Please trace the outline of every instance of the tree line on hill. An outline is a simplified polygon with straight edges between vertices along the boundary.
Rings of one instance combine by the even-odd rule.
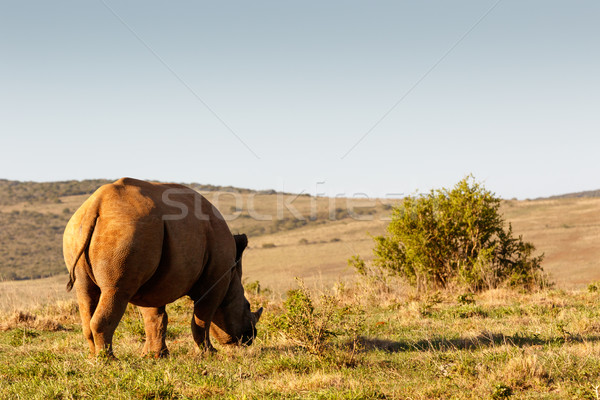
[[[115,180],[99,179],[58,181],[52,182],[15,181],[13,180],[0,179],[0,206],[12,205],[22,203],[27,203],[34,204],[55,202],[60,204],[60,197],[78,195],[91,194],[101,186],[112,182]],[[215,185],[195,183],[185,183],[183,184],[197,191],[221,191],[242,193],[273,194],[279,193],[273,190],[267,190],[257,191],[249,189]]]

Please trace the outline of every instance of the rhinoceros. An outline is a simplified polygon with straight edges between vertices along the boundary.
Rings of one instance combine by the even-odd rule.
[[[211,333],[221,344],[250,344],[256,334],[256,325],[262,313],[262,308],[252,313],[241,282],[242,270],[242,254],[248,243],[246,235],[232,235],[223,217],[211,203],[198,193],[182,185],[154,183],[123,177],[116,182],[102,186],[84,202],[67,223],[63,239],[63,253],[69,274],[68,291],[75,287],[84,335],[88,342],[91,356],[103,353],[113,358],[113,334],[129,303],[137,305],[143,316],[146,338],[142,354],[160,357],[169,354],[165,340],[168,320],[165,305],[187,295],[194,301],[191,329],[194,340],[202,351],[214,351],[210,338]]]

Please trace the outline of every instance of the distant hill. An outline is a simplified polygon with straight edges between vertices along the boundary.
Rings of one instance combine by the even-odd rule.
[[[301,277],[308,284],[331,283],[341,278],[354,276],[354,272],[347,264],[347,258],[360,253],[367,260],[372,257],[373,241],[369,235],[383,235],[393,205],[401,201],[396,199],[355,199],[319,197],[303,195],[279,195],[274,191],[255,191],[230,187],[196,184],[187,184],[199,191],[221,211],[233,233],[247,233],[250,244],[244,260],[244,275],[250,281],[259,280],[264,286],[284,292],[293,285],[294,277]],[[17,280],[43,277],[66,273],[62,253],[62,236],[65,225],[72,214],[98,186],[108,182],[104,180],[53,182],[46,183],[5,181],[0,181],[0,280]],[[545,253],[543,267],[561,287],[583,287],[600,277],[600,190],[563,195],[535,201],[506,200],[501,205],[506,222],[511,222],[515,232],[534,244],[538,254]]]
[[[0,280],[15,280],[41,278],[66,272],[62,256],[62,237],[64,229],[70,217],[89,195],[99,187],[114,180],[96,180],[49,182],[27,182],[0,180]],[[351,216],[346,208],[336,206],[333,210],[329,210],[330,200],[326,198],[317,198],[306,195],[297,195],[284,193],[283,197],[273,190],[257,191],[229,186],[220,186],[195,183],[184,184],[203,194],[228,218],[228,224],[234,233],[243,232],[249,235],[253,240],[261,236],[329,223],[333,220],[350,220]],[[371,215],[377,212],[382,213],[389,209],[380,203],[377,207],[356,208],[355,213],[362,215]],[[292,204],[305,218],[297,218],[283,204],[284,197],[287,204]],[[345,199],[338,199],[340,206],[345,205]],[[252,201],[252,213],[247,209]],[[313,208],[318,202],[318,210]],[[319,212],[311,215],[312,210]]]
[[[586,191],[570,193],[558,195],[554,195],[549,197],[541,198],[537,198],[540,199],[553,199],[576,198],[596,198],[600,197],[600,189],[596,190]]]
[[[114,180],[99,179],[85,180],[80,181],[76,180],[49,182],[37,182],[29,181],[25,182],[0,179],[0,205],[12,205],[26,202],[31,204],[59,202],[61,197],[68,196],[88,194],[92,193],[102,185],[113,182]],[[222,186],[194,183],[183,183],[187,186],[198,191],[203,191],[207,192],[216,191],[246,193],[276,194],[274,190],[261,191],[255,191],[250,189],[238,188],[230,186]]]
[[[13,280],[39,278],[55,275],[65,271],[62,255],[62,235],[70,214],[39,213],[35,211],[21,210],[23,211],[0,212],[0,280]]]
[[[5,279],[11,280],[41,278],[65,272],[62,256],[62,236],[66,223],[74,211],[87,197],[101,186],[114,180],[98,179],[79,181],[75,180],[52,182],[25,182],[0,179],[0,280]],[[251,190],[193,183],[186,186],[205,192],[217,191],[247,193]]]
[[[101,179],[78,181],[74,180],[57,182],[25,182],[0,179],[0,205],[12,205],[26,202],[31,204],[42,203],[60,203],[60,197],[72,195],[91,194],[98,188],[104,184],[108,183],[111,181]]]

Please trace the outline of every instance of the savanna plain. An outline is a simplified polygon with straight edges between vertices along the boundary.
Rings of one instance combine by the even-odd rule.
[[[64,290],[67,278],[61,252],[62,229],[72,213],[102,181],[43,183],[0,181],[0,342],[0,399],[197,399],[202,398],[431,399],[600,399],[600,198],[582,195],[548,199],[502,201],[502,214],[516,232],[546,255],[542,265],[554,285],[532,291],[502,288],[473,293],[460,289],[417,291],[396,277],[359,276],[346,260],[359,253],[368,263],[372,256],[373,236],[383,234],[395,200],[328,198],[195,185],[228,218],[232,233],[248,233],[250,245],[244,256],[244,283],[252,308],[265,307],[255,342],[251,347],[218,347],[215,354],[200,354],[190,334],[191,300],[183,298],[167,306],[169,321],[166,340],[171,355],[161,359],[140,357],[145,336],[140,311],[130,305],[117,330],[114,343],[117,360],[89,358],[74,296]],[[297,328],[281,322],[294,316]]]

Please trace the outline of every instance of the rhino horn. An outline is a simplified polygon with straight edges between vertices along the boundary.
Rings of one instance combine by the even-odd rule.
[[[263,311],[263,307],[260,307],[257,311],[253,313],[255,317],[255,323],[259,323],[258,322],[261,316]]]

